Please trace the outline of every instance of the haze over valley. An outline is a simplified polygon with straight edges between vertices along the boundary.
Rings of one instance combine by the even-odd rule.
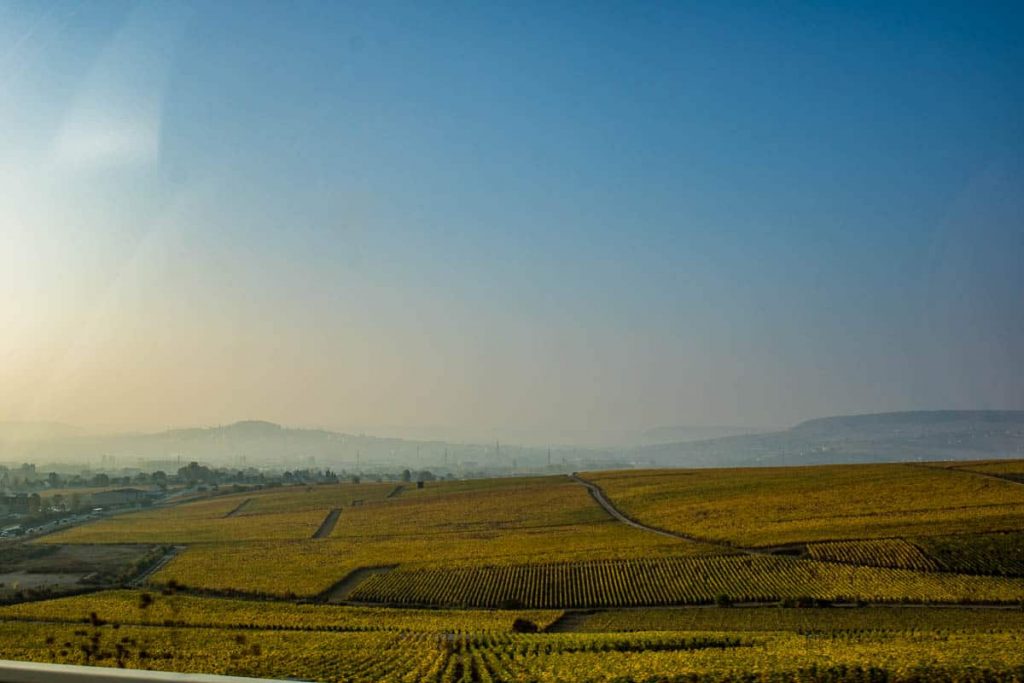
[[[0,424],[0,462],[28,461],[115,470],[119,467],[176,469],[192,460],[220,467],[288,468],[297,466],[370,471],[409,467],[433,470],[438,473],[479,476],[572,471],[576,469],[642,467],[716,467],[794,465],[1024,457],[1024,411],[919,411],[813,419],[786,430],[760,432],[742,428],[680,428],[656,431],[663,436],[689,435],[688,440],[649,443],[649,433],[639,434],[635,444],[598,447],[525,445],[507,442],[476,443],[413,440],[341,433],[327,430],[290,428],[268,422],[248,421],[218,427],[179,429],[161,432],[94,435],[66,425],[12,423]]]

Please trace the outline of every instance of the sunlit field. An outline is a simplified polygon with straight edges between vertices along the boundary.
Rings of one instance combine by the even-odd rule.
[[[908,464],[860,465],[722,470],[700,470],[596,473],[591,477],[624,512],[647,524],[729,545],[757,547],[827,540],[847,540],[1019,530],[1024,522],[1024,488],[1014,482],[942,468]]]
[[[985,680],[1010,680],[1023,666],[1024,587],[1019,526],[1024,518],[1024,486],[961,466],[874,465],[752,470],[623,471],[561,476],[425,483],[425,485],[357,484],[282,487],[220,496],[109,517],[44,537],[39,544],[147,543],[178,547],[176,553],[139,587],[0,607],[0,656],[61,662],[335,680],[600,681],[663,678],[712,681],[754,671],[773,679],[855,680],[886,675],[891,680],[963,680],[968,666]],[[610,509],[593,496],[583,482],[599,484]],[[638,522],[634,526],[612,516],[611,508]],[[993,469],[1013,472],[1014,462]]]
[[[744,680],[944,680],[948,681],[1015,680],[1024,665],[1021,613],[911,608],[815,609],[673,609],[603,612],[584,617],[573,632],[512,633],[514,619],[523,619],[542,628],[556,626],[559,612],[420,611],[285,605],[255,609],[233,600],[124,593],[96,595],[93,602],[78,598],[0,609],[0,657],[165,670],[348,681],[574,681],[673,680],[719,681],[742,675]]]

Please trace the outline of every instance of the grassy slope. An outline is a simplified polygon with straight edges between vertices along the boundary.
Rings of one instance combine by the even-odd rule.
[[[781,468],[710,470],[619,471],[588,474],[588,478],[601,486],[615,505],[641,522],[715,541],[748,546],[762,546],[813,541],[931,535],[1019,529],[1024,523],[1024,486],[1006,481],[935,468],[896,464]]]

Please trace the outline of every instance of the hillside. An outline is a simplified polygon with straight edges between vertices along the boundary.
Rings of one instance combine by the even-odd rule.
[[[914,411],[820,418],[806,421],[784,431],[649,446],[638,450],[637,461],[644,465],[701,467],[723,466],[825,464],[1018,457],[1024,452],[1024,411]]]
[[[414,440],[304,428],[293,428],[265,421],[249,420],[221,426],[175,429],[152,433],[126,433],[95,435],[73,432],[21,431],[28,435],[18,440],[0,438],[0,463],[33,462],[38,463],[94,463],[102,458],[107,465],[167,469],[194,460],[209,464],[238,467],[251,466],[274,466],[292,469],[309,467],[356,468],[416,467],[459,475],[479,472],[502,473],[528,470],[539,471],[551,464],[561,471],[595,467],[618,467],[626,464],[620,452],[612,449],[546,448],[490,443],[466,443]]]
[[[34,593],[0,609],[0,656],[50,662],[115,664],[136,667],[284,676],[308,680],[503,681],[727,681],[740,669],[766,673],[750,681],[1011,681],[1022,668],[1019,603],[1024,599],[1023,460],[809,467],[585,472],[564,476],[435,481],[416,487],[361,483],[273,487],[217,493],[188,502],[105,517],[51,534],[30,545],[40,558],[75,547],[176,547],[131,589],[106,590],[54,599]],[[274,426],[245,424],[241,432],[274,430]]]
[[[112,456],[120,466],[158,462],[163,467],[192,460],[225,465],[277,465],[289,467],[409,466],[456,472],[570,471],[574,469],[604,469],[634,465],[658,467],[713,467],[814,464],[1020,457],[1024,454],[1024,411],[919,411],[831,417],[808,420],[781,432],[743,433],[739,427],[680,427],[649,430],[635,448],[543,448],[491,443],[481,444],[413,440],[289,427],[263,421],[244,421],[216,427],[175,429],[154,433],[88,435],[69,427],[8,430],[20,438],[4,438],[0,429],[0,461],[32,460],[38,463],[92,460]]]

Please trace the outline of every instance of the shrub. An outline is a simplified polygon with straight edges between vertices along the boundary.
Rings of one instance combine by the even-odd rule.
[[[539,632],[539,628],[535,622],[522,618],[516,618],[512,625],[512,631],[515,633],[535,633]]]

